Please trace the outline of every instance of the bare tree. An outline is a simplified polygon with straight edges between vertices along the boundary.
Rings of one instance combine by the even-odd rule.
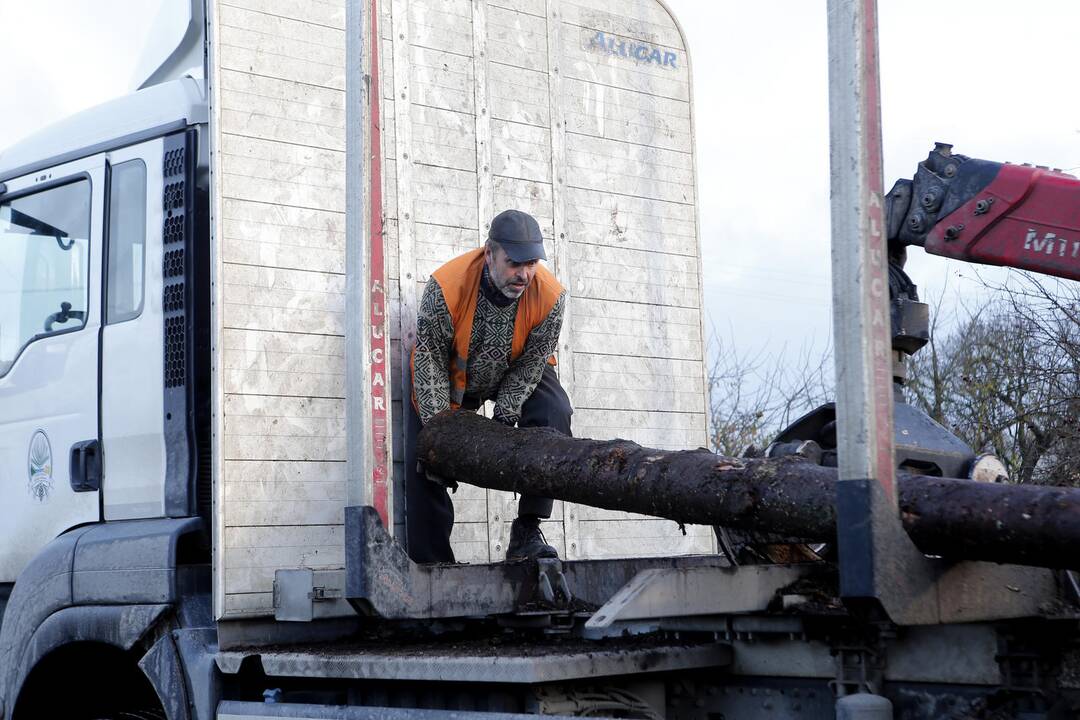
[[[772,357],[762,351],[750,356],[741,353],[733,341],[723,343],[714,330],[710,344],[711,361],[708,377],[710,397],[710,448],[721,455],[738,456],[751,449],[763,449],[779,431],[801,415],[828,400],[832,389],[832,373],[831,354],[827,349],[818,353],[813,347],[804,348],[792,362],[784,352]]]
[[[1074,283],[1049,281],[1017,272],[1006,284],[995,287],[995,299],[978,307],[961,309],[964,314],[946,334],[936,333],[929,345],[911,359],[907,387],[908,399],[958,435],[978,451],[995,453],[1005,464],[1014,482],[1080,486],[1080,286]]]

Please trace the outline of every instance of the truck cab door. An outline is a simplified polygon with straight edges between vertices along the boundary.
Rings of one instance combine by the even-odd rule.
[[[7,182],[7,192],[0,199],[0,548],[0,582],[11,582],[42,546],[67,529],[101,519],[100,494],[102,459],[99,422],[99,378],[105,161],[101,154]]]
[[[109,188],[105,258],[104,319],[101,356],[101,436],[105,451],[103,510],[105,521],[186,514],[186,508],[170,507],[166,496],[167,453],[164,427],[168,413],[162,393],[164,330],[163,267],[167,265],[161,234],[165,220],[163,167],[164,141],[160,138],[109,152]]]

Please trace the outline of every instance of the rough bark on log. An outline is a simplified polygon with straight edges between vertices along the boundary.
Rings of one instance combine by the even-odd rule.
[[[718,525],[779,533],[826,542],[835,536],[835,470],[792,457],[772,459],[726,458],[707,451],[666,451],[646,448],[625,440],[600,441],[570,438],[544,428],[512,429],[468,411],[446,411],[435,418],[420,432],[417,457],[433,472],[448,479],[494,489],[544,496],[606,509],[639,513],[691,524]],[[901,519],[910,537],[924,553],[951,558],[1062,568],[1080,568],[1080,489],[980,483],[974,481],[901,475],[899,481]]]

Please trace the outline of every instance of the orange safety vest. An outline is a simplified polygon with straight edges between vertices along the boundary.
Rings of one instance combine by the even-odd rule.
[[[431,273],[439,285],[449,310],[454,330],[454,340],[449,366],[451,408],[460,408],[467,386],[467,366],[469,347],[485,259],[484,248],[479,248],[452,259]],[[542,266],[538,266],[534,277],[518,301],[510,356],[511,362],[522,354],[529,334],[548,317],[563,291],[563,287],[551,272]],[[415,346],[409,361],[414,371]],[[418,407],[413,386],[413,404]],[[556,360],[552,356],[548,362],[554,366]]]

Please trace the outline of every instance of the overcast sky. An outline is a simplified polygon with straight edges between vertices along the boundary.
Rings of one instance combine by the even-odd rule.
[[[806,347],[824,348],[830,334],[827,45],[825,0],[667,0],[688,35],[695,85],[698,180],[707,323],[745,349],[796,354]],[[1031,0],[1023,4],[1002,0],[879,0],[886,189],[899,177],[910,177],[936,141],[953,142],[956,152],[989,160],[1025,162],[1080,171],[1080,57],[1075,40],[1080,24],[1080,4],[1069,0]],[[126,92],[156,7],[152,0],[0,0],[4,91],[0,95],[0,148],[69,113]],[[974,272],[912,250],[908,270],[926,297],[938,294],[943,285],[972,292]]]

